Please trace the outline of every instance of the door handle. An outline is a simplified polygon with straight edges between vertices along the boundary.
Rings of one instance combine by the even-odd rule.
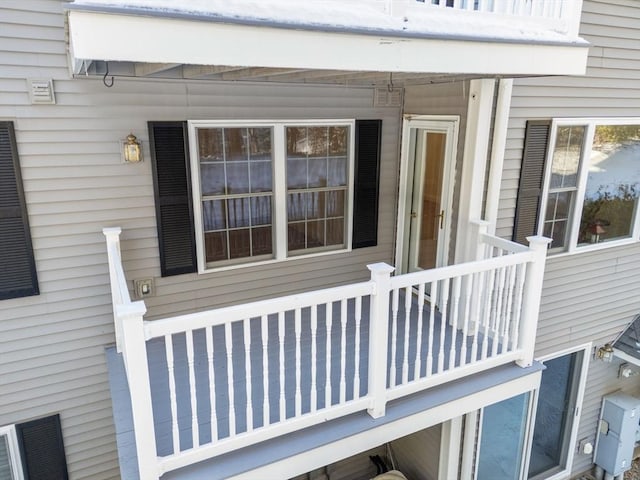
[[[438,214],[439,220],[440,229],[443,229],[444,225],[444,210],[441,210],[441,212],[439,216]]]

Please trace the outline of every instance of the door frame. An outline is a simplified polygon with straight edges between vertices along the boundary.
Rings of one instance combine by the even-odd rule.
[[[412,129],[427,129],[447,134],[447,142],[445,150],[445,162],[443,174],[443,198],[446,212],[443,229],[442,238],[445,239],[444,245],[438,245],[438,257],[444,259],[443,263],[447,264],[451,235],[453,200],[453,193],[455,182],[455,168],[456,164],[460,117],[456,115],[405,115],[403,119],[401,148],[396,239],[395,265],[397,273],[405,273],[403,262],[408,252],[410,237],[408,229],[413,190],[413,178],[409,178],[414,169],[415,152],[411,153],[412,140]]]

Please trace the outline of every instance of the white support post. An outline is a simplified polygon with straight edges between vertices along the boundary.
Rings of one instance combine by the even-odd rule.
[[[112,299],[112,303],[114,310],[114,326],[116,341],[116,349],[118,353],[122,353],[122,333],[121,323],[115,314],[115,305],[121,304],[124,300],[118,273],[118,265],[121,265],[120,245],[119,238],[121,231],[121,227],[103,228],[103,233],[106,238],[108,261]]]
[[[567,34],[573,38],[577,38],[579,34],[583,0],[575,0],[568,2],[563,2],[561,14],[562,19],[567,26]]]
[[[473,260],[481,260],[485,259],[485,249],[486,245],[484,244],[483,239],[484,235],[487,234],[489,226],[489,222],[481,220],[472,220],[470,223],[470,238],[473,239],[475,252]]]
[[[479,79],[470,81],[467,120],[463,159],[458,218],[458,224],[455,258],[456,264],[471,260],[474,252],[469,244],[469,222],[473,219],[481,218],[484,192],[484,184],[488,154],[489,136],[491,125],[495,83],[495,79]]]
[[[148,368],[146,341],[144,331],[143,316],[146,311],[145,303],[140,301],[126,305],[116,306],[116,314],[122,321],[123,356],[125,364],[130,392],[137,457],[140,480],[158,480],[161,473],[158,467],[155,438],[155,430],[152,409],[152,401]]]
[[[489,172],[484,218],[490,223],[488,231],[493,235],[496,231],[503,167],[504,163],[506,142],[513,85],[513,79],[500,79],[498,86],[498,92],[496,106]]]
[[[455,478],[459,478],[459,470],[460,448],[462,432],[463,416],[455,417],[448,421],[442,423],[442,430],[440,444],[440,453],[438,473],[438,480],[447,480]]]
[[[369,335],[368,370],[368,393],[371,398],[371,402],[368,412],[374,419],[384,416],[386,405],[387,359],[387,349],[389,318],[389,294],[391,290],[390,277],[395,268],[383,262],[366,266],[371,272],[371,280],[375,285],[374,292],[371,296]]]
[[[523,298],[519,339],[520,347],[523,351],[522,358],[515,362],[522,367],[527,367],[531,365],[533,361],[538,320],[545,267],[548,245],[552,239],[540,236],[526,237],[529,243],[529,247],[535,254],[535,260],[527,266],[525,281],[525,289]]]

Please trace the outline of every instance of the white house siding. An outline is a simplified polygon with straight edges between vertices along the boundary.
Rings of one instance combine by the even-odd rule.
[[[114,87],[106,88],[100,79],[70,79],[68,75],[62,2],[58,0],[2,0],[0,10],[0,119],[14,121],[41,293],[37,296],[0,301],[0,426],[60,412],[71,479],[119,479],[119,474],[104,352],[104,346],[114,343],[108,271],[102,227],[121,225],[123,254],[127,278],[156,277],[157,295],[147,300],[151,318],[203,309],[218,305],[367,279],[369,274],[365,264],[381,261],[391,262],[395,226],[399,108],[373,109],[373,91],[365,88],[225,84],[116,78]],[[383,120],[381,191],[378,247],[357,250],[352,253],[296,260],[269,267],[249,267],[223,273],[160,278],[160,273],[147,128],[148,120],[225,119],[265,119],[354,118]],[[57,105],[31,106],[26,83],[27,78],[53,78]],[[121,164],[118,141],[131,131],[143,140],[147,161],[137,165]]]
[[[585,0],[580,34],[592,44],[586,76],[515,80],[505,158],[498,225],[498,235],[511,237],[524,135],[525,123],[528,119],[546,119],[556,117],[601,117],[640,116],[640,4],[635,0]],[[536,351],[536,355],[544,355],[591,341],[597,346],[612,341],[640,310],[640,279],[637,274],[640,263],[640,243],[629,246],[612,248],[566,256],[549,257],[545,277]],[[601,397],[618,389],[640,396],[640,384],[636,378],[617,380],[618,361],[608,364],[592,360],[589,372],[578,438],[595,439]],[[573,473],[584,471],[591,466],[591,456],[575,454]]]

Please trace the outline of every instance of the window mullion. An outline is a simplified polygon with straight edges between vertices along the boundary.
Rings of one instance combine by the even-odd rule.
[[[578,175],[577,189],[574,207],[571,213],[571,224],[568,251],[573,251],[577,246],[581,219],[588,176],[593,140],[595,132],[595,127],[594,123],[588,123],[587,128],[585,142],[580,160]]]
[[[287,255],[287,194],[286,171],[286,148],[285,127],[282,123],[274,125],[273,160],[273,209],[275,236],[275,259],[285,259]]]

